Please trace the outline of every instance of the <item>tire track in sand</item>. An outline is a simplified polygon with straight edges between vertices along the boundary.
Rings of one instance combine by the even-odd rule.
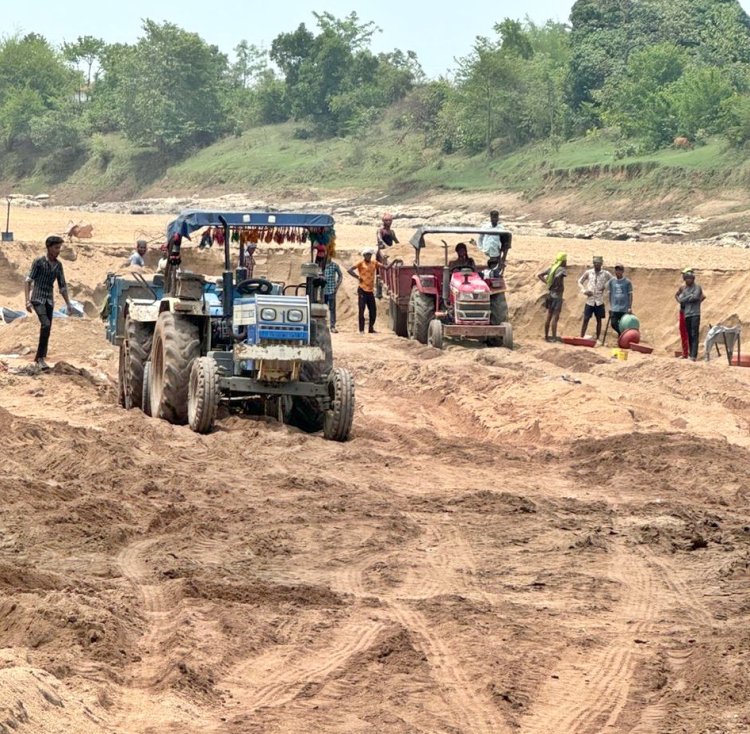
[[[163,584],[147,583],[149,572],[141,557],[158,539],[150,538],[136,541],[122,550],[116,559],[124,577],[130,582],[141,598],[143,611],[148,626],[139,643],[141,659],[126,672],[127,685],[121,705],[123,709],[116,724],[124,731],[132,732],[147,731],[154,723],[153,715],[156,691],[171,675],[178,675],[167,654],[160,651],[168,645],[183,620],[175,613],[183,594],[176,588],[182,584],[179,580]]]
[[[484,698],[461,663],[450,649],[445,641],[422,614],[410,608],[407,603],[391,602],[389,608],[395,619],[415,636],[415,644],[421,648],[430,666],[431,674],[440,687],[441,692],[455,717],[462,733],[469,734],[500,734],[511,731],[500,713],[489,698]]]
[[[638,644],[635,640],[655,629],[661,608],[655,576],[641,558],[626,552],[621,546],[611,562],[623,585],[621,604],[614,610],[609,642],[602,648],[595,650],[584,659],[575,651],[563,658],[555,668],[557,678],[542,689],[537,704],[521,723],[521,730],[529,733],[548,734],[553,731],[568,734],[593,734],[614,726],[627,701],[636,666],[641,657]]]
[[[277,707],[293,701],[303,689],[311,684],[322,684],[336,670],[345,666],[348,660],[372,646],[380,632],[387,626],[383,622],[369,620],[347,625],[337,630],[327,646],[310,645],[300,649],[287,646],[281,650],[277,647],[260,656],[250,657],[235,666],[219,683],[220,688],[229,690],[236,700],[242,701],[242,711],[249,713],[263,707]]]

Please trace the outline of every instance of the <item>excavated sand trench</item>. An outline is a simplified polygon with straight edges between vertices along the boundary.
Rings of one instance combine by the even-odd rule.
[[[0,371],[0,413],[4,440],[0,526],[0,697],[6,729],[33,732],[493,732],[746,732],[750,727],[747,649],[750,453],[750,373],[718,359],[692,364],[668,356],[677,344],[675,293],[682,267],[696,266],[707,295],[704,322],[750,321],[748,254],[741,250],[517,239],[508,272],[515,351],[451,344],[443,353],[386,333],[361,338],[354,327],[356,282],[348,276],[340,305],[341,333],[334,336],[335,359],[355,373],[358,402],[352,441],[331,443],[263,419],[225,415],[212,435],[202,436],[115,406],[116,355],[96,318],[55,321],[51,345],[52,372],[40,377],[16,373],[36,344],[37,326],[30,318],[0,327],[0,354],[9,371]],[[593,253],[626,261],[636,287],[636,310],[655,355],[612,361],[609,348],[581,349],[542,342],[541,285],[532,280],[561,247],[567,248],[575,277]],[[94,317],[106,271],[120,269],[142,218],[112,215],[97,221],[101,239],[71,246],[64,262],[72,292]],[[21,308],[23,277],[43,235],[63,214],[45,210],[13,221],[29,243],[4,244],[0,256],[0,305]],[[303,252],[277,247],[260,254],[256,272],[292,282]],[[337,226],[343,263],[372,238],[370,228]],[[210,273],[222,268],[219,252],[187,252],[185,266]],[[570,282],[562,331],[576,333],[581,302]],[[408,245],[391,254],[409,257]],[[158,232],[166,217],[149,223]]]

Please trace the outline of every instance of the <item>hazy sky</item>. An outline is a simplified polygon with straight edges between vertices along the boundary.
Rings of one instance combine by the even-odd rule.
[[[242,39],[267,49],[277,34],[294,30],[302,22],[312,30],[316,28],[312,12],[329,12],[341,19],[354,10],[362,21],[373,21],[383,30],[373,38],[372,49],[377,52],[398,49],[415,51],[427,75],[434,78],[455,68],[454,58],[468,55],[477,35],[493,35],[492,25],[506,17],[522,19],[527,15],[536,23],[547,20],[568,21],[572,0],[526,0],[522,3],[491,2],[487,0],[461,0],[451,4],[384,0],[356,5],[345,0],[326,0],[317,3],[298,0],[274,0],[256,3],[246,0],[127,0],[116,2],[101,0],[5,0],[0,16],[0,36],[34,32],[44,35],[52,44],[75,40],[78,36],[91,35],[112,42],[134,43],[142,33],[142,19],[148,18],[158,22],[169,21],[186,30],[195,32],[233,58],[233,49]],[[750,0],[740,0],[746,11],[750,11]]]

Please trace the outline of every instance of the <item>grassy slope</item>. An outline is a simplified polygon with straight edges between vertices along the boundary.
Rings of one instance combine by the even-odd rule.
[[[91,159],[56,190],[58,202],[208,192],[258,191],[260,196],[303,190],[384,192],[403,199],[432,190],[523,193],[527,199],[554,194],[569,194],[604,208],[606,199],[637,197],[638,201],[662,199],[671,192],[683,204],[687,195],[699,199],[725,188],[747,186],[750,181],[750,162],[738,161],[739,156],[718,139],[689,151],[667,149],[653,154],[616,159],[616,142],[601,134],[563,144],[555,149],[544,143],[488,160],[484,153],[475,156],[445,155],[424,145],[423,137],[397,130],[387,120],[363,135],[348,139],[306,140],[295,138],[295,123],[258,128],[223,140],[168,168],[151,151],[135,150],[117,135],[97,139]],[[44,189],[44,182],[30,180],[18,186],[32,192]]]

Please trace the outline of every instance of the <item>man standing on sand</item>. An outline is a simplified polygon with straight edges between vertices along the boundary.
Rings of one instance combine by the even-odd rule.
[[[129,266],[145,267],[145,261],[144,257],[147,251],[147,240],[139,239],[136,245],[136,251],[131,254],[128,263]]]
[[[328,257],[323,268],[323,273],[326,283],[324,291],[324,302],[329,306],[330,324],[330,331],[337,334],[336,321],[336,302],[337,292],[343,279],[343,275],[339,265],[332,259]]]
[[[593,314],[596,319],[596,339],[600,341],[602,321],[606,314],[604,304],[604,293],[609,281],[613,278],[612,274],[602,269],[603,261],[602,256],[593,256],[593,267],[585,271],[578,279],[578,284],[581,291],[587,298],[584,310],[580,337],[585,337],[590,319]]]
[[[633,293],[632,283],[629,279],[624,277],[624,266],[621,264],[615,264],[615,277],[608,282],[608,286],[610,306],[610,323],[618,335],[621,333],[619,326],[620,319],[626,314],[632,313]]]
[[[696,361],[698,351],[700,327],[701,303],[706,299],[702,289],[695,281],[695,275],[693,270],[689,268],[682,273],[684,283],[675,294],[675,298],[684,310],[684,315],[689,345],[689,357],[690,361]]]
[[[563,303],[564,285],[564,279],[567,274],[567,258],[566,253],[560,251],[551,267],[537,275],[538,279],[548,286],[548,294],[545,300],[545,306],[547,313],[545,324],[545,341],[550,342],[561,341],[557,335],[557,327]],[[552,332],[550,337],[550,327]]]
[[[364,334],[365,321],[364,317],[365,307],[368,311],[369,323],[369,333],[376,333],[374,326],[377,314],[375,296],[376,263],[373,259],[373,251],[367,247],[362,253],[364,259],[347,270],[350,275],[359,280],[358,295],[358,317],[359,333]]]
[[[499,210],[493,209],[490,213],[490,220],[481,227],[481,229],[491,229],[498,230],[498,234],[479,234],[477,247],[488,257],[488,268],[504,267],[510,247],[510,242],[503,243],[499,232],[505,230],[499,219]]]
[[[56,281],[70,313],[78,313],[69,300],[63,269],[59,256],[63,242],[63,237],[52,235],[47,238],[45,243],[47,252],[45,256],[40,256],[34,260],[24,285],[26,305],[26,309],[29,313],[36,312],[40,322],[40,333],[35,362],[39,368],[45,371],[50,369],[45,360],[47,353],[54,309],[53,296],[53,288]]]

